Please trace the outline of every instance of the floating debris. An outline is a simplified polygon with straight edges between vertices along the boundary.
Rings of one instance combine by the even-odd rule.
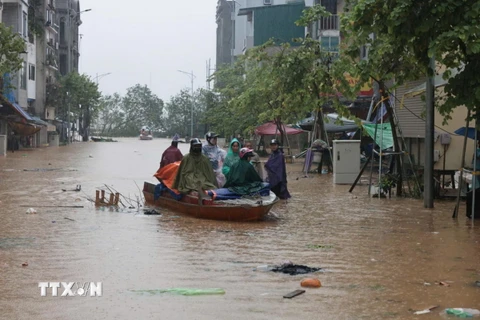
[[[192,288],[171,288],[167,289],[163,289],[143,290],[130,290],[133,292],[137,293],[154,295],[158,294],[169,293],[187,296],[206,295],[221,295],[226,294],[224,290],[220,288],[208,288],[204,289]]]

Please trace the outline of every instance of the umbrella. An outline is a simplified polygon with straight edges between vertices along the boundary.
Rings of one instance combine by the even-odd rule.
[[[474,140],[475,138],[475,128],[470,128],[472,127],[466,128],[467,127],[462,127],[454,131],[455,134],[463,136],[465,135],[465,130],[467,130],[467,137]],[[477,131],[477,138],[480,138],[480,131]]]

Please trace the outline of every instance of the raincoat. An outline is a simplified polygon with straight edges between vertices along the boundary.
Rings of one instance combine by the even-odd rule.
[[[211,168],[208,158],[202,154],[188,153],[183,159],[178,170],[173,186],[173,189],[177,189],[181,193],[186,194],[192,191],[198,191],[199,187],[205,190],[217,189],[218,187],[215,175]]]
[[[263,187],[261,178],[255,170],[255,168],[245,159],[240,159],[239,161],[233,164],[226,176],[227,180],[226,185],[225,183],[224,188],[228,188],[229,190],[238,194],[246,195],[254,193],[260,191]]]
[[[222,172],[222,168],[225,157],[226,152],[216,145],[213,146],[208,143],[202,146],[202,152],[210,161],[211,167],[213,170],[217,181],[217,185],[221,188],[225,183],[225,176]]]
[[[222,165],[225,159],[225,151],[216,145],[211,145],[207,143],[202,146],[202,152],[209,160],[211,164],[212,169],[215,171],[221,170],[222,169]]]
[[[271,154],[268,160],[265,165],[266,170],[268,175],[268,181],[271,187],[271,191],[272,191],[281,199],[287,199],[291,197],[288,191],[287,186],[287,180],[285,160],[283,153],[280,149],[278,149]]]
[[[239,153],[239,152],[241,145],[239,141],[235,137],[230,143],[229,149],[225,158],[222,169],[222,172],[226,177],[232,166],[240,160]],[[239,145],[238,151],[236,152],[233,151],[232,147],[235,142]]]
[[[160,168],[162,168],[167,165],[171,163],[173,163],[177,161],[181,161],[183,157],[183,155],[179,149],[175,146],[172,145],[166,149],[162,155],[161,161],[160,164]]]

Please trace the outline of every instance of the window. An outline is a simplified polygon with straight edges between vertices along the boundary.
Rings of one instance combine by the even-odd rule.
[[[332,14],[337,14],[337,0],[321,0],[321,5],[325,7],[326,11],[331,13]]]
[[[24,10],[23,14],[23,18],[22,22],[23,28],[23,37],[27,38],[28,34],[28,15]]]
[[[325,37],[321,37],[321,45],[322,49],[327,50],[325,51],[338,52],[339,50],[339,37],[337,36],[323,36]]]
[[[25,61],[20,71],[20,88],[26,90],[27,86],[27,64]]]
[[[60,41],[63,45],[64,44],[66,40],[65,37],[65,22],[63,19],[60,23]]]
[[[28,79],[34,81],[35,79],[35,74],[36,70],[35,65],[31,64],[29,64],[29,74]]]

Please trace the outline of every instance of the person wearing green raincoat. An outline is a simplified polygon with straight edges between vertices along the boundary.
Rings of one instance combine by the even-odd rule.
[[[230,143],[229,149],[224,161],[222,169],[222,173],[226,176],[230,170],[230,169],[233,165],[234,164],[240,160],[239,152],[241,147],[240,143],[238,139],[234,138]]]
[[[206,156],[202,154],[202,144],[199,138],[195,138],[190,141],[190,153],[183,157],[176,176],[173,186],[173,188],[178,190],[181,194],[187,194],[192,191],[199,191],[200,187],[203,190],[210,190],[218,188],[217,181],[209,160]]]
[[[224,187],[235,193],[243,195],[247,195],[258,192],[263,188],[262,179],[258,174],[255,169],[250,163],[250,159],[253,155],[253,149],[243,148],[239,151],[240,160],[232,165],[227,175],[226,174],[227,181]]]

